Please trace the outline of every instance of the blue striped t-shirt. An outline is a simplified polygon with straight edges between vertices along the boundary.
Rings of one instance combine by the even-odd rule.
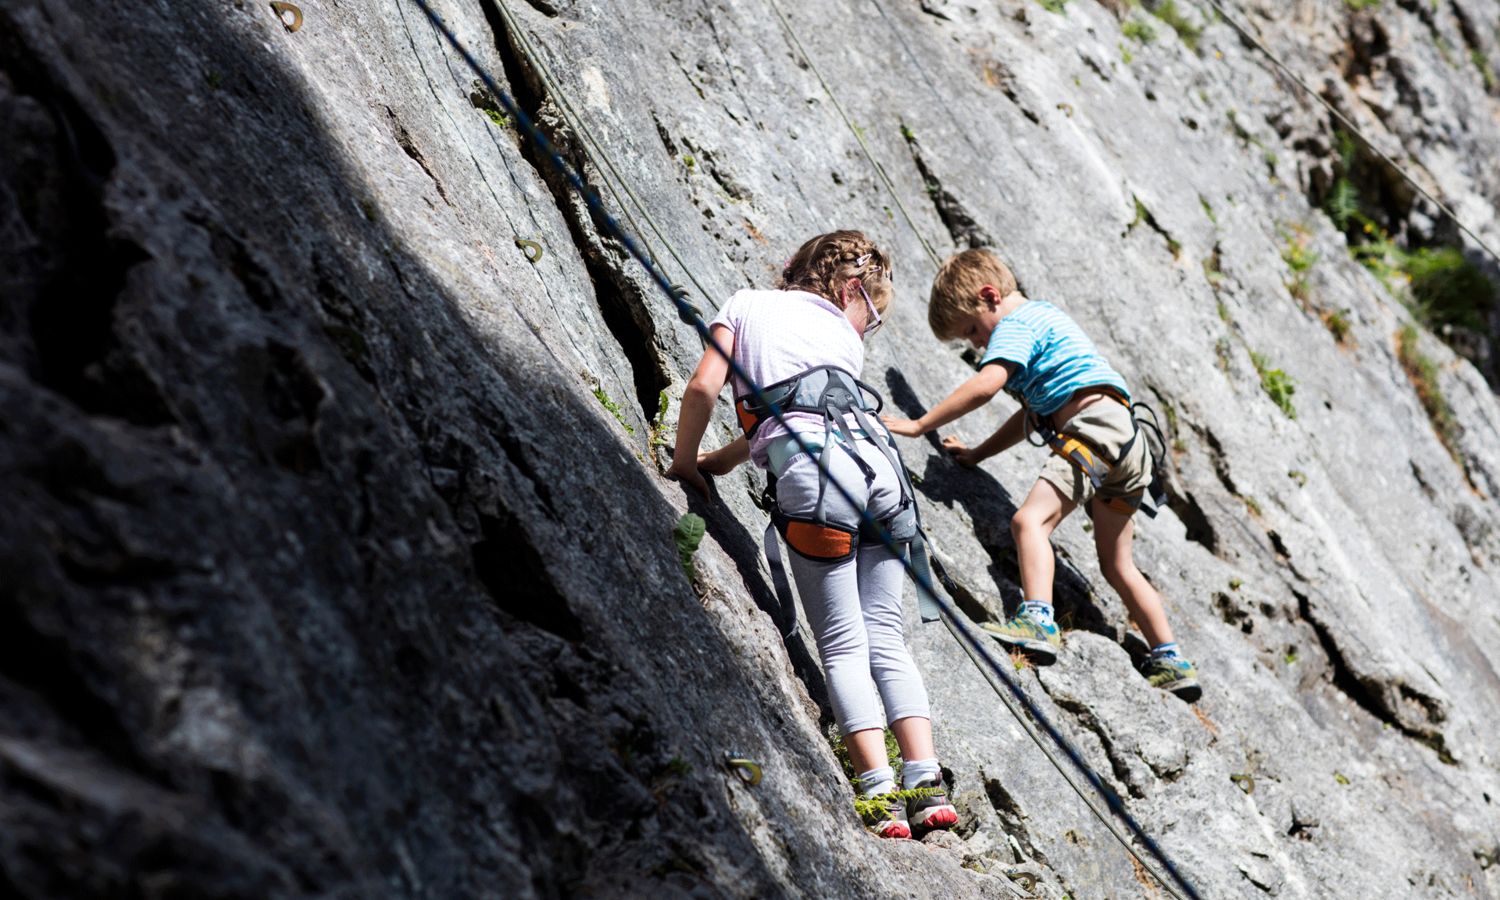
[[[1129,397],[1123,379],[1107,362],[1073,319],[1046,301],[1029,300],[1000,320],[992,332],[980,365],[998,362],[1014,363],[1015,367],[1006,384],[1006,390],[1022,398],[1033,411],[1041,415],[1049,415],[1061,408],[1075,391],[1090,386],[1109,385]]]

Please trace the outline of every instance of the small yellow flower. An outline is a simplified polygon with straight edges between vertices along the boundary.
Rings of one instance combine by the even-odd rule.
[[[1374,227],[1373,223],[1367,222],[1363,226],[1364,233],[1369,234],[1374,234]]]

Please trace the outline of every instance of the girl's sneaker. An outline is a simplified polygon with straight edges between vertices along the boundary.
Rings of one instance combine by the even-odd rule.
[[[1197,679],[1197,671],[1193,663],[1181,657],[1173,655],[1149,658],[1141,667],[1141,672],[1152,686],[1168,691],[1188,703],[1193,703],[1201,697],[1202,691]]]
[[[908,819],[906,802],[891,794],[884,794],[867,799],[878,805],[872,809],[862,812],[862,822],[879,836],[885,838],[908,839],[912,836]]]
[[[959,816],[956,809],[951,803],[946,792],[946,787],[940,775],[929,776],[918,783],[913,789],[938,792],[912,798],[907,803],[906,810],[909,822],[913,828],[926,830],[945,829],[950,828],[957,824]]]
[[[1057,651],[1061,644],[1060,632],[1055,624],[1040,621],[1023,612],[1003,623],[980,623],[980,629],[991,635],[1004,645],[1018,649],[1028,654],[1035,665],[1050,665],[1056,661]]]

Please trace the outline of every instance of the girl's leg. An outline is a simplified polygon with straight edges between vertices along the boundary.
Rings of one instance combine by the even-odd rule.
[[[900,600],[905,583],[905,569],[900,559],[881,545],[863,547],[859,552],[860,593],[870,650],[871,671],[904,762],[901,788],[924,788],[925,794],[910,800],[906,807],[911,826],[922,829],[947,828],[958,823],[958,813],[947,797],[934,745],[927,694],[919,671],[905,641],[903,612]]]
[[[869,649],[860,601],[857,557],[839,562],[815,562],[790,551],[787,559],[823,665],[833,712],[858,774],[888,765],[883,738],[884,719],[875,687],[871,680]],[[819,478],[817,460],[803,454],[794,458],[778,479],[778,503],[787,515],[810,516],[816,506]],[[863,503],[864,475],[842,448],[829,447],[830,474],[856,493],[855,500]],[[859,523],[858,513],[830,487],[825,500],[828,521],[851,525]]]
[[[856,559],[833,563],[811,561],[792,553],[788,554],[790,567],[810,625],[824,670],[835,718],[846,737],[861,731],[874,729],[880,758],[884,758],[883,741],[879,737],[884,721],[875,688],[871,680],[868,642],[859,601]],[[849,745],[853,753],[857,739]]]
[[[1138,624],[1150,646],[1154,648],[1174,641],[1160,594],[1145,578],[1133,562],[1133,517],[1122,514],[1095,500],[1093,504],[1094,536],[1102,572],[1109,583],[1120,595],[1132,617]]]
[[[1013,516],[1011,522],[1021,573],[1023,600],[1052,603],[1055,560],[1049,537],[1057,526],[1077,505],[1056,486],[1044,479],[1039,479],[1021,506]]]
[[[905,570],[902,560],[880,544],[872,542],[858,550],[859,597],[869,646],[869,671],[880,694],[887,721],[892,722],[914,718],[927,722],[930,715],[926,690],[919,670],[905,641],[902,594],[905,583]],[[925,754],[914,757],[903,742],[903,758],[926,758]],[[930,724],[927,728],[930,743]]]

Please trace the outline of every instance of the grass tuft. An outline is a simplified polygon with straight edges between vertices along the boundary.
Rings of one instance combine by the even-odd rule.
[[[1201,34],[1201,29],[1192,22],[1177,6],[1175,0],[1166,0],[1151,10],[1152,14],[1175,31],[1186,47],[1196,52]]]
[[[1262,388],[1289,419],[1297,419],[1297,414],[1291,398],[1296,392],[1295,381],[1282,370],[1272,368],[1268,358],[1260,353],[1253,352],[1249,355],[1260,378]]]
[[[1457,448],[1458,423],[1440,388],[1437,365],[1418,350],[1418,332],[1413,326],[1407,325],[1398,333],[1397,346],[1398,359],[1417,393],[1419,399],[1443,445],[1454,458],[1458,459]]]
[[[1154,42],[1156,35],[1155,30],[1146,22],[1136,19],[1128,19],[1120,25],[1124,36],[1143,44],[1148,44]]]

